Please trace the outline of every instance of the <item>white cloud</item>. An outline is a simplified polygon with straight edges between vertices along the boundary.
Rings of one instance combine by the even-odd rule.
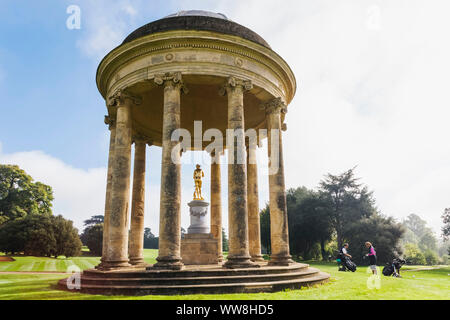
[[[98,62],[110,51],[121,43],[129,32],[130,26],[134,24],[134,20],[137,14],[137,10],[130,0],[111,1],[98,0],[96,1],[83,1],[80,5],[82,16],[82,25],[83,33],[77,44],[83,53],[92,58]]]

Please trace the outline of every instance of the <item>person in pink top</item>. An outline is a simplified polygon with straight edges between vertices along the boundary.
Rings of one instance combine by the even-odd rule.
[[[365,255],[369,257],[369,264],[373,274],[375,275],[377,274],[376,263],[377,263],[376,254],[375,250],[370,241],[365,243],[366,248],[368,248],[369,252]]]

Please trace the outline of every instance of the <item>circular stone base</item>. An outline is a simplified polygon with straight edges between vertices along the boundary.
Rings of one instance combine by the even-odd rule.
[[[330,275],[305,264],[296,263],[287,267],[269,266],[265,263],[259,263],[259,268],[229,269],[223,268],[220,264],[203,266],[188,266],[183,270],[147,270],[132,269],[109,271],[104,271],[93,269],[86,270],[81,275],[80,288],[69,291],[95,294],[116,295],[164,295],[197,294],[249,293],[279,291],[287,288],[294,289],[323,283],[329,280]],[[68,290],[66,278],[58,282],[58,288]]]

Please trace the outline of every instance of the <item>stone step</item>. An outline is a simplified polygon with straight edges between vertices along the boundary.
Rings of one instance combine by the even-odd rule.
[[[223,277],[243,275],[259,275],[277,273],[287,273],[298,272],[303,269],[307,269],[310,265],[297,263],[289,266],[275,267],[263,266],[265,267],[259,268],[225,269],[220,266],[193,267],[191,266],[183,270],[155,270],[133,269],[134,268],[107,271],[103,271],[95,269],[91,269],[83,271],[83,275],[91,277],[106,278],[155,278],[159,277],[163,278],[168,277],[172,278],[177,277],[195,277],[214,276]]]
[[[176,285],[106,285],[86,284],[82,283],[81,288],[81,292],[94,294],[123,295],[148,295],[152,294],[165,295],[194,294],[202,293],[205,294],[231,293],[241,293],[270,292],[279,291],[285,289],[298,289],[305,286],[310,286],[323,283],[329,281],[329,275],[322,272],[317,272],[310,276],[293,279],[276,281],[258,282],[230,283],[198,284]],[[61,289],[65,289],[65,279],[59,281],[59,285]]]
[[[297,272],[261,274],[224,276],[208,276],[204,275],[195,277],[156,277],[152,278],[148,277],[120,278],[116,278],[112,277],[108,278],[101,278],[83,275],[81,279],[83,284],[115,285],[172,285],[197,284],[231,283],[277,281],[281,280],[298,279],[319,273],[319,270],[314,268],[308,268]]]

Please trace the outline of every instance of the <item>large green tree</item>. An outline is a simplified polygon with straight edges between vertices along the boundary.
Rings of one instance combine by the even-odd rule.
[[[347,242],[351,235],[349,227],[352,222],[369,217],[376,212],[372,192],[368,191],[368,188],[359,183],[359,178],[354,177],[354,168],[338,175],[333,175],[328,173],[319,185],[319,190],[323,198],[327,198],[331,205],[328,212],[336,233],[338,246],[342,246],[344,242]]]
[[[53,195],[51,187],[39,182],[33,182],[33,179],[23,170],[16,165],[0,165],[0,225],[7,221],[19,218],[24,217],[28,214],[39,214],[43,215],[52,213],[51,206],[52,208]]]

